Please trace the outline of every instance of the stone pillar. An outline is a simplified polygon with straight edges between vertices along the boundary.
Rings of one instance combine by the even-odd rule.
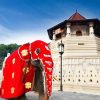
[[[67,27],[66,32],[66,36],[70,36],[71,31],[70,28],[71,24],[69,23],[67,23],[66,26]]]
[[[91,23],[93,22],[89,23],[89,34],[90,36],[94,36],[94,32],[93,23]]]

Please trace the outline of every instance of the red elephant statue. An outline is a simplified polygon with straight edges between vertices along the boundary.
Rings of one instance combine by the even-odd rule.
[[[25,93],[31,91],[35,91],[39,93],[39,100],[49,100],[49,96],[51,96],[52,90],[52,81],[53,65],[53,61],[51,55],[50,48],[49,50],[48,44],[40,40],[37,40],[37,41],[30,43],[25,44],[21,46],[15,51],[5,60],[3,70],[2,70],[3,72],[1,86],[1,94],[0,94],[2,98],[4,98],[8,100],[13,100],[11,99],[18,100],[27,100]]]

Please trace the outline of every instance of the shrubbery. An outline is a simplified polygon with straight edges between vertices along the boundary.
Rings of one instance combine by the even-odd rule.
[[[7,55],[7,53],[11,53],[19,47],[19,45],[15,44],[11,44],[7,45],[3,44],[0,44],[0,70],[2,68],[2,64],[4,60],[4,59]]]

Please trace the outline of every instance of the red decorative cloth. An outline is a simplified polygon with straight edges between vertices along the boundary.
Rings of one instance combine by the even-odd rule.
[[[42,41],[38,40],[39,41],[36,41],[30,44],[25,44],[20,47],[19,48],[19,49],[15,51],[6,59],[3,69],[3,79],[1,85],[1,97],[4,98],[8,99],[9,98],[14,98],[20,96],[29,91],[31,91],[32,84],[35,74],[35,69],[31,63],[26,64],[30,59],[34,60],[39,59],[41,59],[43,65],[44,73],[46,77],[46,82],[47,92],[50,97],[52,90],[52,78],[53,62],[51,56],[50,49],[48,48],[48,44]],[[25,69],[26,67],[26,73],[24,82],[23,83],[23,79],[22,81],[24,75]],[[38,53],[35,51],[38,49],[40,49],[40,52]]]
[[[46,77],[46,86],[48,95],[50,96],[52,91],[52,80],[53,66],[53,60],[52,59],[50,50],[47,43],[46,43],[42,41],[38,40],[32,43],[31,44],[30,50],[31,54],[31,59],[35,60],[36,59],[40,59],[43,65],[44,73]],[[36,54],[36,52],[38,48],[40,51],[39,55],[37,52]]]
[[[29,50],[29,44],[24,44],[24,45],[19,48],[19,49],[15,51],[6,59],[3,69],[3,78],[1,86],[1,97],[4,98],[12,98],[20,96],[26,92],[30,91],[34,75],[34,68],[33,66],[29,64],[27,68],[26,74],[27,78],[25,78],[25,82],[22,82],[22,80],[24,72],[26,65],[26,60],[29,60],[30,59]]]

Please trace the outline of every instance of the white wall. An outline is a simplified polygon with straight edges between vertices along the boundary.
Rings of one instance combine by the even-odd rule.
[[[85,34],[90,32],[88,32],[89,28],[85,25],[76,25],[78,26],[74,25],[72,26],[71,27],[71,34],[74,35],[76,34],[76,31],[81,30],[82,31],[82,35],[87,35]]]

